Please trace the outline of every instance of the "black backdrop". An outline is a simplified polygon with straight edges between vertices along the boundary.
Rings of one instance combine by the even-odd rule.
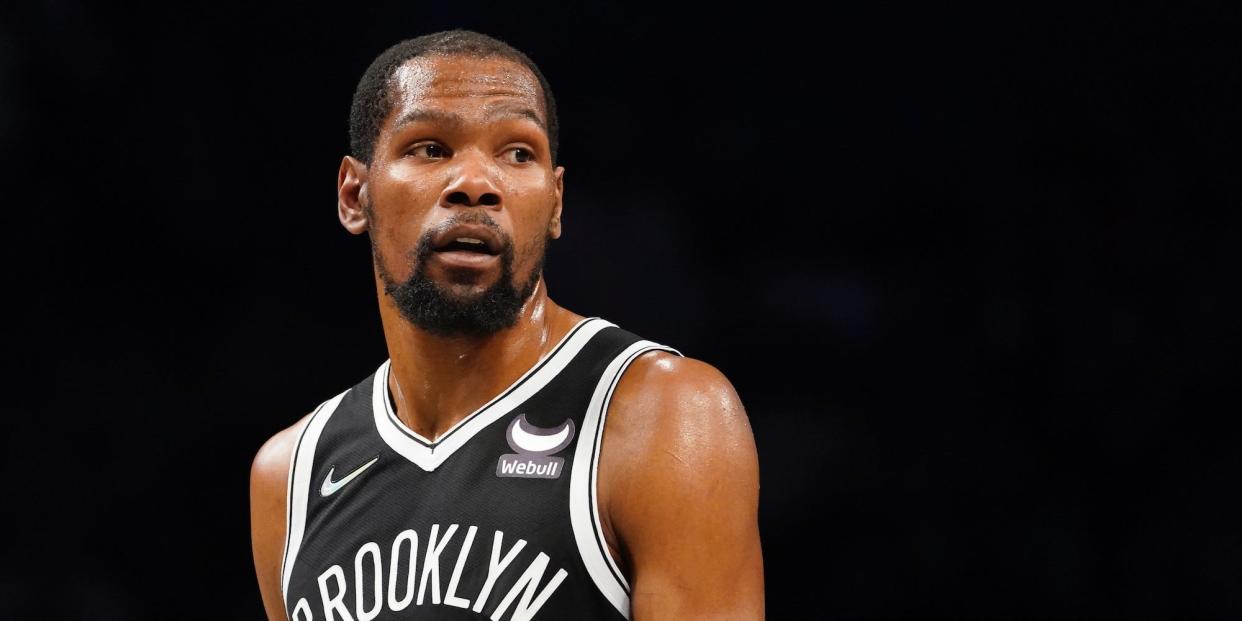
[[[818,15],[768,3],[674,14],[674,7],[366,3],[361,6],[189,2],[139,9],[62,0],[0,8],[0,126],[6,175],[6,407],[0,617],[50,619],[261,618],[248,543],[247,478],[250,459],[266,437],[365,375],[385,356],[365,242],[336,223],[334,185],[353,86],[370,59],[396,40],[454,26],[481,30],[523,48],[547,73],[562,108],[566,236],[554,246],[547,273],[552,297],[581,314],[598,315],[720,367],[734,382],[751,416],[762,468],[761,520],[770,618],[989,618],[1237,616],[1242,611],[1237,446],[1229,397],[1238,373],[1239,17],[1218,7],[937,6],[818,7]]]

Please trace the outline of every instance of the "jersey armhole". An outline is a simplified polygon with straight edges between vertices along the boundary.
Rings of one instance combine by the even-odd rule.
[[[288,590],[293,567],[303,539],[315,449],[325,424],[348,391],[348,389],[318,406],[301,431],[290,457],[290,464],[286,489],[286,534],[281,566],[281,595],[286,611],[289,611]]]
[[[597,493],[598,485],[598,466],[608,408],[614,391],[623,373],[638,356],[650,351],[660,350],[683,356],[680,352],[670,347],[644,340],[632,344],[615,357],[607,367],[597,383],[583,420],[583,426],[575,452],[570,484],[570,518],[579,554],[594,584],[624,618],[630,619],[630,586],[608,549],[600,522]]]

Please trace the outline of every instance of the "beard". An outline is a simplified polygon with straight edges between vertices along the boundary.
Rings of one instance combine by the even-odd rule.
[[[372,236],[371,241],[373,260],[385,291],[391,298],[402,317],[415,326],[438,336],[484,337],[514,326],[524,305],[533,293],[543,270],[551,237],[546,237],[538,251],[538,259],[524,282],[517,286],[513,284],[514,245],[512,240],[486,213],[470,211],[451,219],[421,236],[410,260],[412,275],[405,281],[397,281],[386,268]],[[501,239],[502,247],[498,256],[501,264],[500,275],[495,283],[477,294],[457,295],[426,275],[426,266],[433,251],[432,240],[439,231],[460,223],[474,223],[486,225]],[[369,221],[376,223],[372,215]]]

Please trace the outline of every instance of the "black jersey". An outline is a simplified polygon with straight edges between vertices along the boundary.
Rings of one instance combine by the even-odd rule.
[[[388,388],[389,360],[363,381],[319,406],[301,433],[291,459],[286,542],[280,582],[287,612],[293,621],[369,621],[373,619],[482,619],[500,620],[628,619],[629,586],[604,544],[596,502],[596,473],[608,403],[622,373],[638,355],[654,349],[677,351],[639,338],[597,317],[576,324],[553,350],[507,389],[432,442],[412,431],[395,414]]]

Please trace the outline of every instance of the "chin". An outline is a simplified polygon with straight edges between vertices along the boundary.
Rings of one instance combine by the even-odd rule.
[[[496,285],[498,277],[491,277],[471,271],[448,272],[440,278],[430,278],[437,288],[446,294],[465,298],[474,297],[484,294]]]
[[[482,284],[442,283],[437,283],[438,287],[443,293],[444,296],[453,300],[463,302],[476,300],[486,295],[488,291],[488,286]]]

